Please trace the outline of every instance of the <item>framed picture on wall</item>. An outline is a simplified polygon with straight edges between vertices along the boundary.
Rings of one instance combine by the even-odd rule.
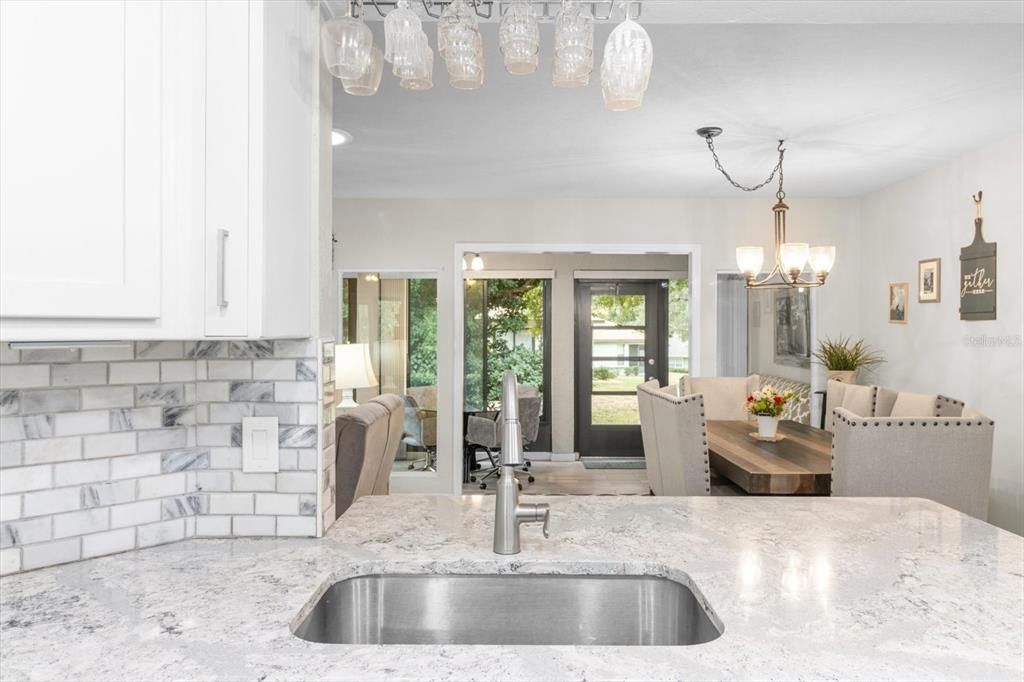
[[[810,366],[811,349],[810,314],[810,295],[807,289],[774,290],[773,304],[774,308],[774,356],[775,363],[806,368]]]
[[[907,310],[909,298],[909,284],[905,282],[889,284],[888,307],[888,319],[889,323],[898,324],[907,324]]]
[[[941,271],[939,258],[933,258],[919,261],[918,274],[918,299],[919,303],[936,303],[940,302],[941,294]]]

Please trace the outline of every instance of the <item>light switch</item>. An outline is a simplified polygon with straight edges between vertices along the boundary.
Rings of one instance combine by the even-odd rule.
[[[251,417],[242,419],[242,439],[243,459],[242,466],[243,472],[279,472],[279,464],[278,418],[274,417]]]

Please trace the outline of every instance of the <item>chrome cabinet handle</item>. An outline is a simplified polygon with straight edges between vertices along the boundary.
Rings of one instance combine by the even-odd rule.
[[[222,309],[227,308],[229,303],[226,297],[226,241],[229,236],[229,231],[224,229],[218,229],[218,244],[217,299],[218,306]]]

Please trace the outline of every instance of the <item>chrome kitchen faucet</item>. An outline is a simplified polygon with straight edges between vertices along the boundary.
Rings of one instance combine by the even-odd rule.
[[[518,392],[517,379],[514,371],[507,370],[502,377],[502,445],[498,464],[502,469],[497,488],[493,548],[494,553],[507,555],[520,553],[520,524],[543,521],[542,531],[545,538],[549,537],[550,506],[544,503],[520,504],[518,500],[518,482],[515,477],[515,467],[523,465],[521,426],[518,417]]]

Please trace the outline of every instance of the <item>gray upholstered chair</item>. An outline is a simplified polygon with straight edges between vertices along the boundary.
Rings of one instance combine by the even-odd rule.
[[[336,511],[339,516],[358,499],[365,495],[388,495],[391,470],[402,438],[404,415],[404,402],[401,396],[384,394],[339,415],[336,421]]]
[[[680,380],[680,395],[703,394],[706,420],[746,420],[751,418],[746,409],[746,397],[760,387],[760,376],[755,374],[748,377],[697,377],[683,376]]]
[[[473,482],[479,482],[481,490],[487,488],[487,479],[500,475],[500,469],[494,454],[501,449],[503,437],[502,412],[495,414],[472,415],[468,418],[466,440],[472,446],[484,448],[491,465],[475,473],[469,478]],[[519,385],[519,415],[524,449],[537,440],[539,432],[541,405],[541,398],[536,387],[528,385]],[[528,473],[531,465],[528,461],[521,471]],[[528,476],[528,483],[535,480],[532,474]]]
[[[921,497],[933,500],[980,519],[987,519],[994,427],[993,421],[971,409],[963,409],[960,416],[863,417],[842,406],[833,409],[832,494],[839,496]]]
[[[704,397],[700,394],[676,396],[659,387],[658,381],[654,380],[637,386],[642,437],[649,484],[654,495],[682,496],[687,495],[709,495],[711,490],[710,470],[708,458]]]

